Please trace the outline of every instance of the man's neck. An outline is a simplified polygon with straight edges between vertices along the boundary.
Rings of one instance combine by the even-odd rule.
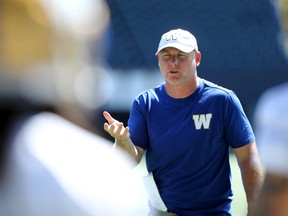
[[[184,85],[179,85],[165,84],[166,91],[169,96],[177,99],[184,98],[185,98],[189,96],[194,93],[198,86],[199,86],[200,78],[198,77],[194,78],[196,79],[190,80],[192,81]]]

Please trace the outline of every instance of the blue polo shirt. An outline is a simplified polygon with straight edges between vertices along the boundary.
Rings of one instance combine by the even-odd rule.
[[[153,174],[161,196],[168,209],[175,211],[178,215],[231,215],[231,203],[233,196],[231,185],[231,174],[229,162],[229,147],[238,148],[252,142],[255,138],[250,124],[237,97],[234,92],[202,79],[199,85],[194,93],[186,98],[180,99],[173,98],[168,95],[163,84],[142,93],[135,98],[132,106],[128,123],[132,142],[146,151],[147,170]]]

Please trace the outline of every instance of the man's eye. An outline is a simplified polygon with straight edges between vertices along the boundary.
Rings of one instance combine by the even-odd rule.
[[[180,59],[185,59],[186,57],[187,56],[183,54],[179,54],[178,57]]]
[[[166,54],[168,55],[163,55],[163,59],[167,60],[171,58],[171,55]]]

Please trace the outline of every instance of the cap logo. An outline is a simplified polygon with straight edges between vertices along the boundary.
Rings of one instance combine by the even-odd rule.
[[[184,30],[179,29],[175,30],[172,30],[163,34],[159,43],[158,49],[156,53],[157,56],[158,52],[165,48],[169,47],[173,47],[182,51],[186,53],[192,52],[194,50],[198,51],[197,42],[194,36],[189,32]]]
[[[178,36],[179,38],[179,33],[175,32],[172,34],[171,33],[166,35],[166,41],[175,40],[177,40]]]

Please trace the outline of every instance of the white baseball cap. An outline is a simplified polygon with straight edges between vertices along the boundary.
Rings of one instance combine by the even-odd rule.
[[[162,36],[159,44],[158,49],[155,55],[156,55],[163,49],[169,47],[173,47],[178,49],[186,53],[192,52],[193,50],[198,51],[198,47],[196,38],[188,31],[180,29],[174,29],[176,30],[171,30],[163,34]]]

